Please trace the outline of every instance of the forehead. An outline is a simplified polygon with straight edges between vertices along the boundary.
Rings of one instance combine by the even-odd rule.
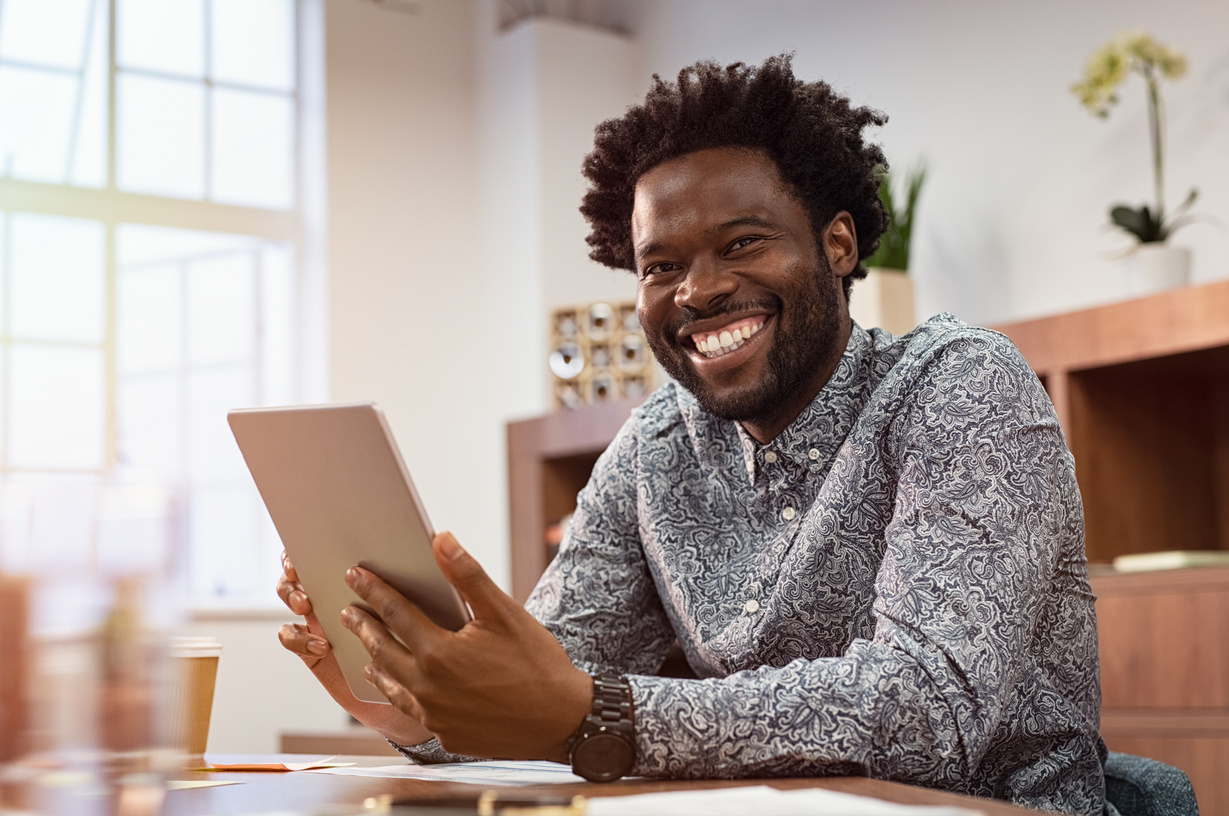
[[[632,221],[633,245],[639,250],[646,241],[689,228],[707,228],[753,216],[761,219],[806,216],[805,210],[783,181],[776,163],[763,153],[751,149],[715,148],[694,152],[659,164],[641,176],[636,185]]]

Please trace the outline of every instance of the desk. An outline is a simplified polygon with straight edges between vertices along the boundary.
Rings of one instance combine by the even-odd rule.
[[[168,792],[160,816],[227,816],[312,809],[326,803],[361,804],[365,798],[389,794],[395,797],[421,797],[455,795],[477,796],[485,787],[455,783],[404,779],[368,778],[309,773],[258,773],[216,772],[183,774],[180,778],[226,780],[241,780],[246,784]],[[981,811],[989,816],[1023,816],[1037,812],[995,801],[979,799],[896,783],[855,777],[837,777],[821,779],[790,779],[719,781],[667,781],[627,780],[605,785],[589,784],[518,787],[517,792],[572,795],[581,794],[589,797],[761,784],[783,789],[818,787],[908,804],[959,806]],[[391,764],[383,757],[359,756],[342,758],[366,766]]]

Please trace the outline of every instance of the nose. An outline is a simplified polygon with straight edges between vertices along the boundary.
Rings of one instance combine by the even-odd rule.
[[[689,267],[684,278],[675,291],[675,305],[681,308],[702,312],[709,310],[730,297],[738,288],[737,276],[728,271],[718,262],[710,260],[698,260]]]

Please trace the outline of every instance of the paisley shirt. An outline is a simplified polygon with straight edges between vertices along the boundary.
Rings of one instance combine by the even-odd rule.
[[[637,409],[598,462],[558,554],[526,605],[556,636],[579,667],[628,674],[633,692],[638,775],[698,778],[861,774],[1011,801],[1040,809],[1091,814],[1102,812],[1104,747],[1098,732],[1100,698],[1095,615],[1084,557],[1082,508],[1070,455],[1044,388],[1005,337],[942,314],[902,338],[855,326],[837,371],[809,407],[769,445],[760,445],[737,424],[708,415],[687,391],[668,383]],[[676,637],[699,680],[653,677]]]

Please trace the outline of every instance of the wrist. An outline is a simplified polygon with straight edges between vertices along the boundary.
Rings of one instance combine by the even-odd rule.
[[[617,780],[631,771],[636,759],[633,702],[630,685],[624,676],[609,674],[593,674],[592,679],[592,703],[589,712],[569,738],[565,747],[574,773],[592,782],[608,782]]]

